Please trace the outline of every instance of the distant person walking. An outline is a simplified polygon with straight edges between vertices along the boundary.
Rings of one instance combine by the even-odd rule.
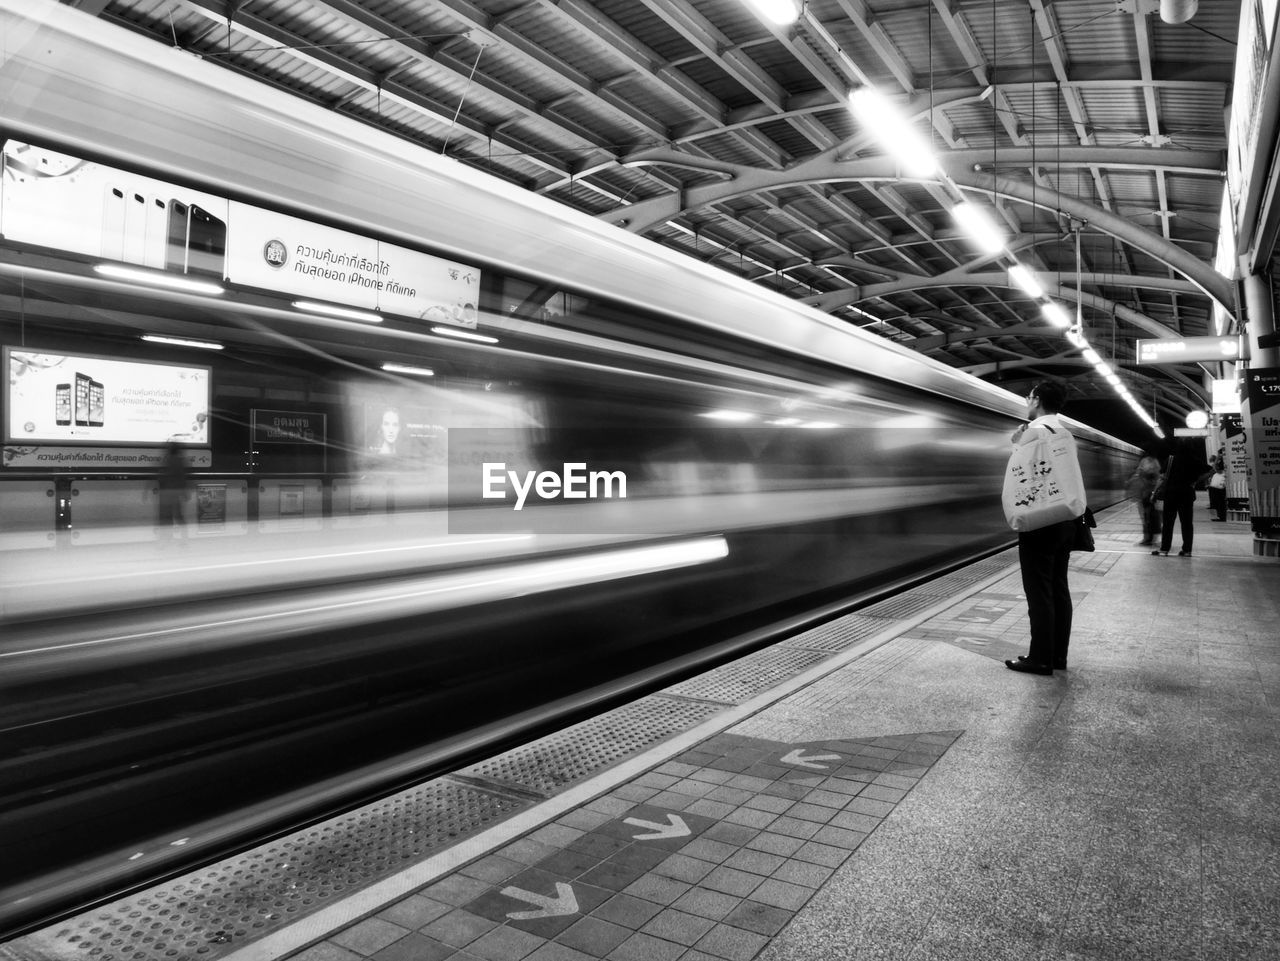
[[[1151,546],[1162,530],[1160,512],[1153,497],[1161,472],[1160,462],[1149,449],[1144,451],[1128,483],[1128,493],[1137,500],[1142,524],[1142,538],[1137,544],[1141,546]]]
[[[1179,556],[1188,557],[1192,555],[1194,532],[1193,519],[1196,483],[1209,471],[1199,438],[1182,438],[1175,439],[1164,467],[1164,476],[1156,493],[1163,496],[1163,520],[1161,540],[1158,549],[1151,551],[1153,556],[1167,556],[1171,548],[1175,523],[1180,523],[1182,542]]]
[[[189,470],[187,461],[179,444],[171,441],[166,448],[157,477],[159,491],[157,520],[160,536],[170,538],[185,537],[187,532],[183,506],[188,494],[189,482]]]

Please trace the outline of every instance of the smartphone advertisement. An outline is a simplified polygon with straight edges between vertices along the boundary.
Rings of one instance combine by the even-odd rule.
[[[415,317],[429,323],[476,328],[480,278],[478,269],[358,235],[232,201],[229,206],[228,279],[235,283],[361,308]]]
[[[98,356],[36,352],[4,347],[4,364],[7,372],[5,438],[7,443],[28,444],[73,442],[97,444],[164,444],[173,439],[187,445],[209,444],[210,369],[130,361]]]
[[[89,256],[221,281],[226,277],[227,201],[209,194],[179,187],[17,141],[7,141],[0,156],[0,231],[6,240],[83,254]]]

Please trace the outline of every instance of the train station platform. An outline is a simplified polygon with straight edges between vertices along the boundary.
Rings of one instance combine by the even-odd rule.
[[[1280,565],[1253,554],[1249,528],[1197,512],[1194,557],[1154,557],[1140,545],[1136,510],[1126,505],[1103,513],[1094,554],[1074,555],[1070,577],[1076,610],[1069,668],[1049,678],[1013,673],[1001,661],[1026,650],[1027,630],[1015,552],[1009,551],[511,751],[242,855],[0,946],[7,961],[201,959],[224,961],[472,961],[787,961],[791,959],[1273,959],[1280,949]]]

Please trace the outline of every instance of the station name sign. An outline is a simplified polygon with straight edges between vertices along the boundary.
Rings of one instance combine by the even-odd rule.
[[[1216,337],[1207,336],[1169,339],[1136,340],[1136,356],[1138,365],[1149,365],[1222,361],[1233,362],[1240,359],[1240,339],[1234,336]]]

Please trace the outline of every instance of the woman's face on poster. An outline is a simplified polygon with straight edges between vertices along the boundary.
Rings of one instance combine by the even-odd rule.
[[[384,444],[394,445],[397,441],[401,426],[400,417],[397,411],[388,409],[383,414],[381,424],[381,433]]]

